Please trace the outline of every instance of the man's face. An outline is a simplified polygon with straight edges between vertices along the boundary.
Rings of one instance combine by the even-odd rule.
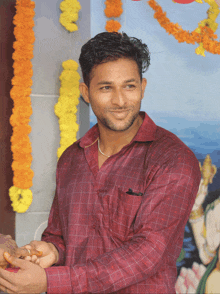
[[[91,79],[89,88],[83,83],[81,84],[80,89],[86,102],[90,103],[94,113],[96,116],[99,124],[113,131],[124,131],[130,128],[138,117],[141,105],[141,101],[143,97],[146,84],[146,78],[141,81],[136,61],[122,58],[115,61],[110,61],[99,65],[93,68],[91,75]]]

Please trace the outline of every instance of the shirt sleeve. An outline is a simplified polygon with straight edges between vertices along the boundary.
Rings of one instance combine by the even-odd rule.
[[[62,171],[62,167],[67,165],[66,161],[65,160],[65,154],[68,154],[69,150],[71,150],[71,146],[65,150],[59,159],[57,164],[56,175],[56,190],[53,202],[51,208],[47,227],[43,232],[41,240],[46,242],[51,243],[55,246],[58,251],[59,255],[59,258],[57,263],[52,266],[61,266],[65,264],[65,258],[66,248],[63,236],[62,228],[60,220],[59,206],[58,195],[59,185],[60,181],[59,180],[62,175],[62,172],[60,172],[60,168]]]
[[[64,265],[65,261],[65,245],[61,228],[60,220],[59,215],[58,198],[57,193],[56,191],[55,196],[52,205],[48,221],[48,225],[44,232],[43,232],[41,240],[49,243],[53,243],[53,245],[57,248],[59,255],[59,259],[57,263],[55,264],[56,266],[60,265]]]
[[[88,260],[85,264],[80,264],[69,267],[70,266],[54,267],[45,269],[47,274],[48,288],[47,293],[107,293],[114,292],[140,282],[157,273],[162,265],[167,253],[169,247],[183,237],[184,228],[192,208],[198,189],[201,176],[199,165],[197,160],[190,150],[185,150],[180,154],[175,154],[166,162],[161,166],[155,167],[156,171],[154,176],[147,185],[134,225],[134,236],[128,241],[124,242],[122,246],[98,256],[97,258]],[[174,265],[182,247],[177,246],[176,252],[173,252],[173,260],[170,262]]]
[[[42,235],[41,240],[46,242],[51,243],[55,246],[58,251],[59,255],[59,260],[54,265],[58,266],[59,265],[64,265],[65,263],[65,254],[66,248],[65,243],[63,237],[62,229],[60,221],[58,197],[57,188],[55,194],[51,208],[47,227],[44,231]],[[58,188],[59,182],[59,168],[57,168],[56,175],[56,185]],[[60,164],[62,157],[62,155],[59,161],[58,160],[58,165]]]

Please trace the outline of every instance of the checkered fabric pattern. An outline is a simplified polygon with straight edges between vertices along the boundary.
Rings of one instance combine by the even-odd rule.
[[[196,196],[201,176],[198,162],[191,150],[174,135],[160,127],[156,126],[146,113],[140,112],[143,122],[136,135],[130,143],[124,147],[117,153],[107,159],[99,170],[98,163],[98,154],[97,139],[99,135],[99,130],[97,125],[88,131],[85,136],[76,142],[65,151],[58,162],[57,171],[57,187],[49,218],[48,225],[42,236],[42,240],[53,243],[59,251],[59,262],[46,270],[48,286],[47,293],[139,293],[170,294],[175,293],[174,287],[176,279],[176,262],[181,250],[185,226]]]

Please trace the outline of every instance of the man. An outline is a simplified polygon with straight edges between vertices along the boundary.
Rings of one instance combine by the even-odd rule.
[[[31,263],[6,256],[10,263],[22,267],[20,279],[29,273],[29,279],[23,287],[18,280],[15,288],[25,292],[29,284],[30,291],[47,291],[47,293],[144,293],[175,293],[174,287],[176,278],[176,262],[182,246],[184,227],[191,211],[200,182],[200,171],[198,162],[192,152],[173,134],[159,127],[143,112],[139,112],[147,81],[141,74],[148,68],[150,61],[148,47],[136,38],[130,38],[125,34],[105,32],[97,35],[82,47],[80,61],[84,82],[80,84],[80,90],[86,102],[90,103],[98,122],[87,134],[67,149],[60,158],[57,168],[57,187],[49,218],[48,225],[42,236],[42,241],[31,242],[26,248],[34,248],[43,252],[42,257],[38,258],[34,256],[27,258]],[[4,274],[0,270],[0,283],[3,290],[12,285],[10,273]],[[39,288],[31,284],[35,272],[37,275]]]

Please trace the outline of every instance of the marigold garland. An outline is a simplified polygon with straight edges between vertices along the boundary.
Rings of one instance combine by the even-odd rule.
[[[78,72],[77,73],[78,65],[74,60],[67,60],[62,63],[63,70],[60,76],[61,85],[60,90],[60,96],[58,102],[55,106],[55,113],[59,118],[59,123],[61,140],[60,141],[60,146],[57,151],[58,160],[60,156],[61,156],[65,149],[75,142],[77,140],[76,137],[79,127],[77,123],[77,115],[76,117],[77,110],[77,106],[79,102],[80,93],[79,88],[79,84],[80,76]]]
[[[204,0],[206,3],[210,5],[210,7],[207,12],[208,18],[200,22],[199,25],[197,29],[195,29],[196,32],[201,33],[201,28],[206,26],[210,28],[214,32],[217,30],[218,26],[218,25],[216,22],[216,20],[220,12],[220,10],[215,0]],[[198,48],[196,48],[195,52],[199,55],[201,55],[205,57],[205,50],[203,44],[204,43],[200,43]]]
[[[123,13],[122,4],[121,0],[106,0],[105,5],[106,5],[106,9],[104,10],[106,17],[110,18],[112,17],[116,18],[117,17],[121,17],[119,16]]]
[[[106,31],[111,32],[118,32],[121,27],[121,25],[118,21],[112,20],[110,20],[106,22],[106,26],[105,27]]]
[[[69,31],[71,32],[79,30],[78,29],[78,27],[75,22],[78,20],[78,13],[81,8],[81,7],[80,3],[76,0],[65,0],[60,3],[60,8],[62,12],[60,15],[60,19],[59,20],[62,25]]]
[[[179,24],[175,24],[170,21],[166,16],[166,14],[162,9],[160,5],[154,0],[149,0],[148,3],[151,8],[155,11],[154,17],[159,23],[167,32],[168,34],[172,34],[178,41],[179,42],[185,42],[189,44],[193,44],[197,43],[199,44],[203,43],[203,48],[207,51],[214,54],[220,54],[220,42],[213,40],[217,38],[212,29],[206,25],[205,26],[201,24],[201,26],[199,26],[200,31],[199,33],[197,32],[198,28],[192,32],[187,31],[183,30]],[[196,54],[201,54],[201,52],[197,50]],[[209,15],[210,17],[214,17],[210,14]],[[214,18],[216,19],[215,15]]]
[[[120,16],[123,12],[122,5],[122,1],[120,0],[106,0],[105,5],[106,5],[106,9],[104,10],[106,17],[110,18],[113,17],[115,18]],[[117,31],[121,28],[121,24],[117,21],[115,20],[110,20],[106,22],[106,28],[105,26],[106,31],[111,32],[119,32]]]
[[[35,14],[34,11],[35,3],[30,0],[16,0],[16,14],[14,17],[13,23],[15,24],[14,33],[16,40],[12,46],[15,50],[12,57],[14,61],[13,65],[14,71],[14,76],[12,79],[12,89],[10,93],[11,97],[14,101],[14,105],[10,119],[10,123],[13,128],[13,133],[11,139],[11,148],[13,155],[12,169],[14,173],[13,181],[13,185],[9,190],[9,195],[12,202],[13,210],[19,213],[25,212],[29,207],[32,201],[32,192],[29,188],[32,186],[33,172],[30,167],[31,167],[32,158],[31,154],[32,150],[30,141],[28,135],[31,131],[31,127],[28,125],[32,111],[30,95],[32,82],[31,78],[33,74],[31,60],[33,57],[33,44],[35,39],[33,30],[34,24],[33,18]]]

